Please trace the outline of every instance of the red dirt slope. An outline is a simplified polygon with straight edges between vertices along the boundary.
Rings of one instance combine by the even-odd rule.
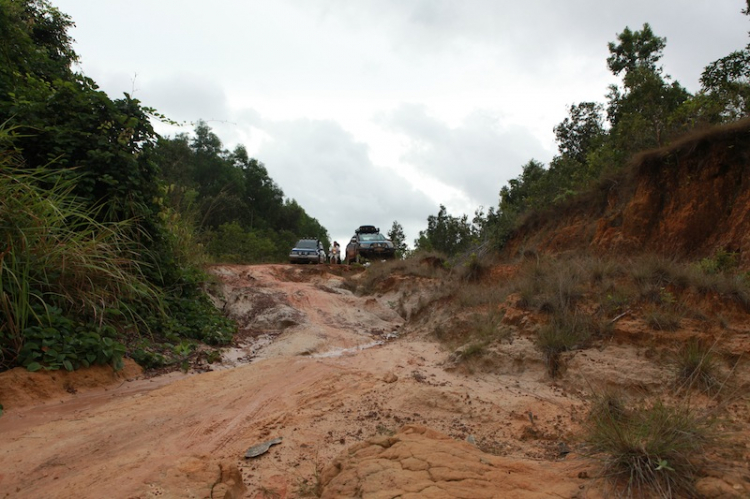
[[[670,256],[697,258],[709,256],[719,249],[739,253],[739,265],[745,269],[750,268],[750,119],[735,124],[714,128],[691,135],[668,147],[648,152],[636,157],[627,170],[601,183],[596,190],[564,207],[530,217],[515,235],[508,246],[508,255],[530,250],[553,252],[587,247],[596,253],[610,252],[629,253],[648,251]]]

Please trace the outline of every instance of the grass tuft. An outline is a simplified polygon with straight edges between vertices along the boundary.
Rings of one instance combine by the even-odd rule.
[[[716,358],[711,347],[707,346],[704,342],[696,338],[691,338],[679,351],[677,357],[677,380],[678,386],[695,389],[708,393],[715,393],[721,386],[718,377],[718,366]]]
[[[628,411],[619,407],[615,410],[595,410],[591,412],[585,439],[594,455],[601,459],[603,468],[602,475],[612,487],[617,497],[658,497],[669,498],[682,495],[690,497],[695,495],[694,483],[705,461],[706,448],[714,442],[710,421],[697,416],[693,410],[685,407],[671,407],[658,402],[652,405]]]
[[[545,325],[539,330],[536,343],[537,347],[543,354],[549,375],[553,378],[560,377],[565,366],[560,355],[564,352],[585,347],[596,330],[590,317],[582,314],[572,313],[556,314],[549,323]]]

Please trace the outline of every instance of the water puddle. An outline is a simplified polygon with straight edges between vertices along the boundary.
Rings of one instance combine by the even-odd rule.
[[[316,358],[330,358],[339,357],[350,354],[356,353],[356,352],[379,346],[386,342],[382,340],[379,340],[368,343],[358,345],[354,347],[344,348],[339,348],[333,349],[325,352],[313,354],[312,353],[311,357]]]

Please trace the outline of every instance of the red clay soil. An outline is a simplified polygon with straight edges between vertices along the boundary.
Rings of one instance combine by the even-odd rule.
[[[735,124],[715,128],[686,137],[673,145],[637,156],[626,171],[601,183],[595,190],[563,207],[531,217],[507,245],[507,255],[515,255],[526,251],[555,252],[584,249],[597,253],[619,253],[655,252],[663,255],[693,258],[709,257],[719,250],[739,253],[740,268],[750,269],[750,119]]]
[[[68,373],[28,373],[19,369],[0,374],[0,401],[6,408],[0,420],[0,497],[40,498],[202,498],[393,497],[410,498],[601,497],[604,482],[596,478],[598,461],[588,458],[578,436],[590,404],[590,386],[619,386],[636,393],[661,393],[669,376],[669,365],[654,358],[655,342],[645,347],[628,343],[627,334],[644,330],[642,323],[622,319],[615,342],[571,355],[565,378],[552,383],[532,339],[534,315],[506,303],[504,324],[518,332],[509,344],[503,344],[491,371],[468,371],[453,362],[454,355],[424,333],[444,319],[438,312],[412,328],[394,310],[394,303],[416,303],[425,284],[414,287],[407,282],[376,298],[353,296],[342,277],[325,271],[326,267],[261,266],[223,266],[212,269],[224,282],[223,307],[242,324],[241,340],[211,372],[174,373],[147,379],[131,363],[123,374],[100,368]],[[724,424],[738,428],[720,468],[701,478],[699,489],[705,497],[746,497],[750,490],[747,469],[747,398],[739,398]],[[244,457],[249,448],[280,437],[281,441],[254,458]],[[748,329],[729,328],[739,348],[748,348]]]

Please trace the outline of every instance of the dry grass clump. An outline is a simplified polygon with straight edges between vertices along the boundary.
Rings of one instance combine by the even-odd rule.
[[[457,287],[455,295],[455,301],[458,306],[462,308],[469,308],[489,306],[504,302],[510,292],[508,286],[493,284],[466,284]]]
[[[580,313],[562,313],[554,315],[551,321],[539,330],[536,340],[536,346],[543,354],[549,375],[553,378],[557,377],[563,372],[564,364],[560,355],[565,352],[586,347],[593,336],[601,334],[604,326],[591,316]]]
[[[716,293],[720,296],[728,298],[737,303],[746,311],[750,311],[750,274],[740,274],[736,275],[725,273],[706,273],[700,270],[694,272],[693,284],[695,288],[699,293],[704,294]]]
[[[474,313],[463,319],[454,318],[450,321],[438,326],[433,332],[436,338],[450,347],[456,348],[462,345],[479,344],[486,346],[507,339],[511,331],[501,325],[503,313],[495,310]]]
[[[650,307],[645,313],[645,318],[646,322],[652,329],[664,331],[676,331],[680,327],[682,316],[673,310],[661,309],[654,307]]]
[[[430,279],[442,277],[446,274],[446,268],[443,259],[437,255],[429,254],[418,254],[412,257],[403,260],[397,259],[380,262],[375,262],[367,266],[362,274],[351,275],[346,279],[348,287],[362,294],[371,294],[375,292],[387,281],[397,275],[421,277]]]
[[[682,347],[677,354],[676,361],[676,381],[679,388],[696,389],[708,393],[716,393],[721,387],[718,372],[719,368],[717,359],[712,348],[698,338],[691,338]]]
[[[586,426],[585,441],[592,455],[601,460],[603,477],[608,481],[616,497],[656,497],[671,498],[677,496],[691,497],[695,495],[694,485],[697,476],[705,464],[706,448],[716,443],[710,420],[697,414],[695,410],[685,407],[670,407],[660,402],[633,409],[625,408],[619,399],[596,402]]]
[[[629,265],[629,273],[634,281],[640,288],[645,295],[655,290],[660,290],[669,287],[680,288],[684,288],[688,287],[691,281],[691,274],[688,266],[680,263],[673,259],[663,257],[653,254],[645,254],[632,260]]]
[[[550,314],[572,310],[585,293],[586,271],[575,261],[563,261],[546,258],[529,262],[521,271],[515,285],[520,297],[519,305],[525,308],[533,309]]]

